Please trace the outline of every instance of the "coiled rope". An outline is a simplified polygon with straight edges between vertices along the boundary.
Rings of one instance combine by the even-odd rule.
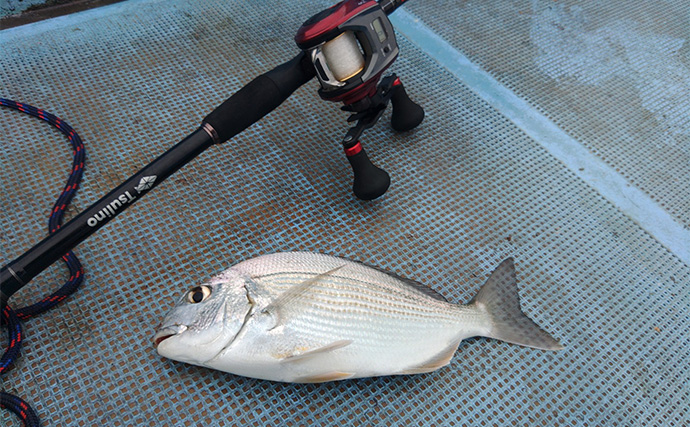
[[[24,320],[41,313],[53,307],[75,291],[83,281],[84,275],[83,269],[75,254],[71,251],[62,257],[68,268],[70,276],[67,282],[55,292],[45,297],[36,303],[13,311],[8,304],[2,312],[2,322],[8,329],[9,345],[0,359],[0,374],[4,374],[19,355],[22,341],[22,330],[20,321]],[[51,234],[60,228],[65,211],[76,192],[82,177],[86,153],[81,139],[71,126],[59,118],[41,109],[22,103],[6,99],[0,97],[0,105],[15,109],[48,122],[68,137],[73,149],[73,159],[72,168],[66,185],[54,205],[49,218],[48,228]],[[14,413],[21,419],[26,427],[33,427],[41,425],[39,419],[31,407],[20,398],[4,391],[0,391],[0,406],[5,408]]]

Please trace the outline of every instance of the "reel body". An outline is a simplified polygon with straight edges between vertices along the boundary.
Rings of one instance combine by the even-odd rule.
[[[298,31],[295,40],[298,46],[309,53],[321,86],[319,94],[323,99],[347,104],[351,104],[375,93],[377,84],[382,74],[397,58],[399,51],[392,26],[386,14],[377,2],[372,0],[346,0],[315,15],[305,22]]]
[[[371,163],[359,140],[363,130],[372,126],[379,120],[389,101],[393,103],[392,128],[398,131],[410,130],[420,124],[424,116],[423,109],[409,99],[398,77],[394,74],[381,80],[384,72],[397,58],[399,51],[392,24],[387,16],[405,1],[385,0],[379,2],[372,0],[345,0],[309,18],[300,28],[295,37],[296,43],[306,54],[311,61],[320,84],[319,95],[324,100],[344,103],[343,110],[353,113],[347,120],[358,124],[349,129],[342,141],[343,147],[354,174],[353,192],[361,199],[370,200],[383,195],[390,185],[390,178],[386,172]]]

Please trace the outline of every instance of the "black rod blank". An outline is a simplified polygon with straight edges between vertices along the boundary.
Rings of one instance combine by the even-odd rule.
[[[13,261],[0,269],[0,310],[14,293],[73,248],[109,222],[163,181],[212,145],[226,141],[269,113],[284,101],[299,87],[314,77],[314,69],[304,52],[300,52],[297,56],[256,78],[225,101],[204,119],[202,126],[60,228]]]

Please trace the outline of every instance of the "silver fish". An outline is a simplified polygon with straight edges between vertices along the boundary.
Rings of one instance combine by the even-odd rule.
[[[262,256],[239,263],[206,282],[187,291],[164,320],[153,338],[158,352],[163,357],[245,376],[275,381],[304,383],[333,381],[351,378],[431,372],[449,363],[461,341],[467,337],[484,336],[538,349],[557,350],[563,347],[525,315],[520,309],[513,259],[508,259],[500,264],[470,303],[463,305],[452,304],[427,286],[348,259],[314,253],[288,252]]]

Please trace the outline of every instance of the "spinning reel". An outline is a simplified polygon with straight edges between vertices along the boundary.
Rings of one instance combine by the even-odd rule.
[[[397,58],[399,51],[392,25],[387,16],[405,1],[345,0],[313,16],[304,23],[295,36],[296,43],[308,56],[312,63],[321,87],[318,93],[322,99],[346,104],[340,109],[352,113],[347,121],[357,123],[349,129],[342,141],[345,153],[352,167],[354,174],[353,192],[359,199],[370,200],[383,195],[390,185],[390,176],[370,161],[360,142],[360,137],[364,130],[374,125],[379,120],[390,100],[393,106],[392,126],[395,131],[408,131],[420,124],[424,117],[423,109],[409,99],[399,78],[394,74],[381,79],[384,72]]]

